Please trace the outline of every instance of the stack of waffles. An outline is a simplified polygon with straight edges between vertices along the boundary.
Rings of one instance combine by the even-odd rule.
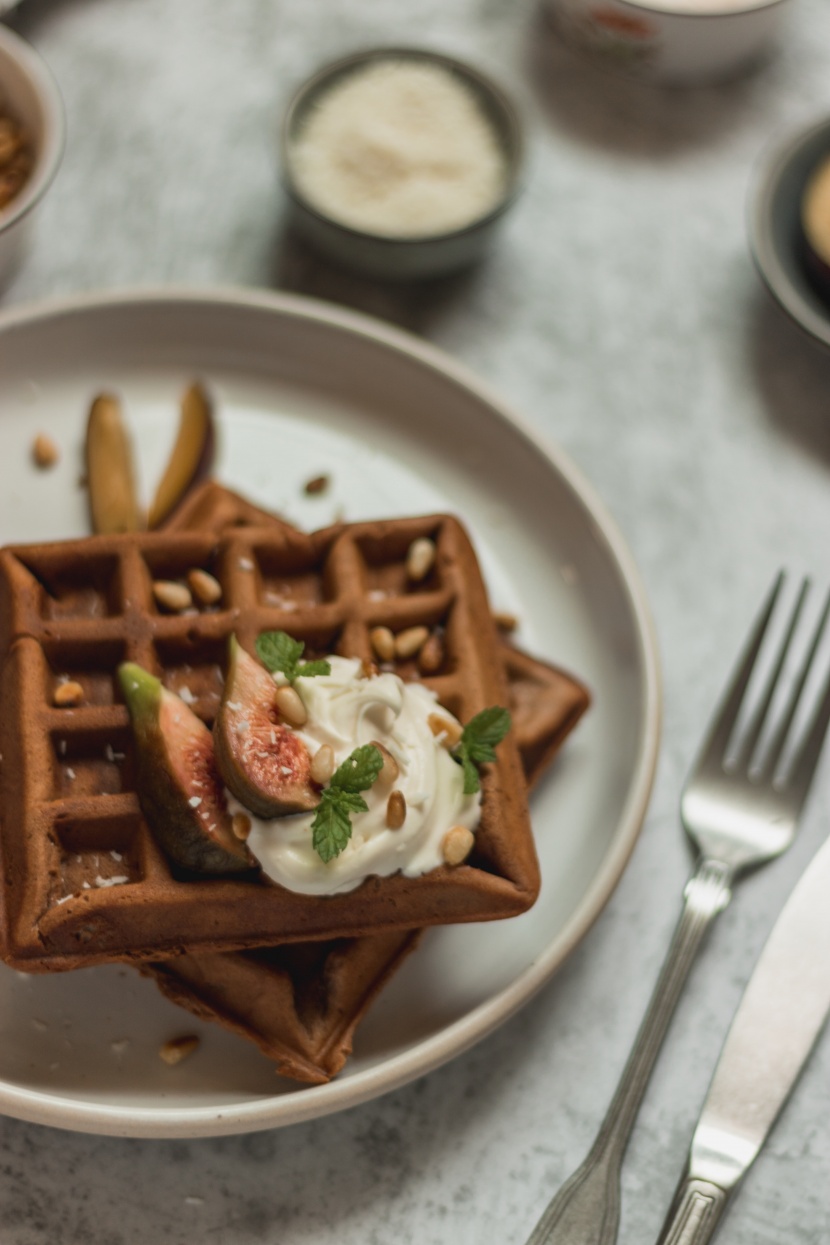
[[[166,995],[196,1014],[234,1029],[260,1046],[283,1074],[307,1082],[323,1082],[340,1070],[350,1051],[355,1027],[377,993],[413,947],[423,926],[504,918],[528,909],[540,884],[525,798],[589,703],[579,682],[505,642],[493,622],[473,549],[459,522],[447,515],[339,525],[308,535],[210,482],[190,496],[164,531],[17,547],[0,550],[0,755],[0,850],[3,866],[0,950],[5,961],[21,971],[55,971],[114,961],[129,962],[154,977]],[[250,652],[261,631],[284,630],[305,643],[308,658],[336,653],[373,662],[371,634],[378,626],[397,633],[418,626],[441,638],[441,663],[426,676],[411,657],[394,663],[402,679],[420,678],[462,722],[495,703],[510,707],[514,726],[482,776],[482,817],[467,861],[417,877],[371,878],[350,894],[318,897],[297,894],[260,879],[180,876],[161,852],[139,806],[132,732],[115,673],[120,662],[133,661],[154,673],[210,726],[221,698],[228,640],[233,633]],[[171,615],[158,606],[153,584],[183,581],[195,569],[215,578],[222,594],[212,605]],[[433,541],[437,556],[426,578],[412,584],[406,570],[407,551],[422,536]],[[81,689],[77,699],[60,696],[68,681]]]

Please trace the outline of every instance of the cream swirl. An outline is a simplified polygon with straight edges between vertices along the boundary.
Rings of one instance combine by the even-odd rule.
[[[333,749],[336,766],[342,763],[356,747],[378,740],[392,754],[400,770],[394,785],[405,797],[407,813],[402,828],[391,831],[385,824],[389,789],[376,784],[363,794],[369,811],[352,815],[352,838],[340,855],[325,864],[311,845],[313,812],[264,820],[253,817],[248,846],[267,876],[292,891],[308,894],[333,894],[352,890],[371,875],[387,876],[399,871],[412,878],[442,865],[441,843],[448,829],[455,824],[474,830],[480,817],[480,794],[463,795],[463,772],[434,734],[427,719],[438,710],[436,695],[420,683],[405,683],[391,672],[363,678],[360,661],[332,656],[330,675],[296,679],[294,684],[308,712],[308,722],[298,733],[312,755],[326,743]],[[231,798],[232,811],[248,811]]]

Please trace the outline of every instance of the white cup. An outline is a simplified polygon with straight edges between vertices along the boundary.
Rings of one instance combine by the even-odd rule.
[[[658,82],[690,85],[732,76],[763,58],[774,44],[782,22],[794,0],[603,0],[545,0],[546,8],[567,41],[597,58],[610,67]]]

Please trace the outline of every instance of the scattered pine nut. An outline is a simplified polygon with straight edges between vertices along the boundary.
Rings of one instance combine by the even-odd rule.
[[[167,1064],[172,1066],[177,1064],[194,1053],[201,1042],[197,1035],[186,1035],[166,1041],[159,1049],[159,1056]]]
[[[330,745],[322,745],[310,760],[310,773],[312,780],[321,785],[329,781],[334,771],[335,765],[335,759],[333,750]]]
[[[404,824],[407,812],[405,796],[399,789],[393,789],[388,798],[385,819],[386,827],[393,830],[400,829]]]
[[[218,603],[222,596],[222,587],[216,578],[202,569],[194,568],[188,573],[187,580],[191,593],[198,603],[203,606],[208,606]]]
[[[54,705],[58,707],[74,707],[80,705],[84,699],[84,690],[81,684],[76,681],[68,681],[58,685],[54,692],[53,699]]]
[[[423,536],[413,541],[408,550],[406,561],[406,569],[408,578],[413,581],[423,580],[430,572],[435,562],[436,556],[436,547],[434,541]]]
[[[462,863],[468,856],[474,844],[474,834],[468,829],[460,825],[455,825],[448,830],[442,841],[442,855],[445,862],[451,866],[456,866]]]
[[[517,629],[519,622],[518,618],[514,615],[507,612],[498,611],[493,613],[493,619],[498,629],[504,632],[511,632]]]
[[[41,433],[35,437],[32,447],[32,456],[36,466],[41,469],[49,469],[59,461],[59,451],[54,441],[45,434]]]
[[[395,638],[394,645],[394,656],[401,659],[413,657],[418,653],[430,635],[427,626],[414,626],[399,632]]]
[[[421,649],[418,658],[418,666],[421,673],[430,674],[437,672],[443,664],[445,653],[444,644],[440,635],[432,632]]]
[[[158,605],[171,613],[180,613],[192,606],[192,596],[190,591],[185,585],[172,581],[154,581],[153,586],[153,594]]]
[[[280,714],[289,725],[299,727],[304,726],[308,719],[307,711],[297,691],[292,686],[284,686],[277,689],[275,697],[275,705]]]
[[[246,814],[240,813],[236,813],[232,818],[231,826],[234,836],[241,841],[246,841],[251,832],[252,826],[251,820]]]
[[[381,787],[390,787],[397,779],[399,775],[399,767],[395,758],[383,744],[376,740],[372,740],[371,743],[379,752],[383,760],[383,766],[376,780],[377,785]]]
[[[428,725],[435,736],[443,736],[442,745],[449,750],[456,746],[461,738],[463,729],[457,721],[439,713],[431,713],[428,718]]]
[[[326,474],[322,474],[308,480],[304,487],[304,492],[308,495],[318,495],[323,493],[328,489],[330,482],[330,477]]]
[[[395,658],[395,638],[390,629],[384,626],[378,626],[371,631],[369,638],[375,653],[381,661],[390,662]]]
[[[362,673],[363,677],[368,678],[376,676],[379,674],[379,668],[376,663],[362,659],[361,662]]]

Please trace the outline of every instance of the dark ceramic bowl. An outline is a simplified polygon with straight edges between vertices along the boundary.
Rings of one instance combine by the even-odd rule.
[[[775,148],[763,159],[750,191],[748,224],[751,248],[758,271],[772,294],[787,313],[807,332],[826,346],[830,346],[830,287],[823,287],[808,252],[801,225],[801,203],[808,180],[820,162],[830,155],[830,119],[823,119]]]
[[[436,277],[465,267],[480,259],[492,245],[497,228],[518,193],[523,153],[522,127],[517,112],[503,90],[476,69],[448,56],[422,49],[393,47],[373,49],[353,54],[326,65],[303,84],[291,100],[282,125],[282,160],[284,183],[289,202],[291,224],[312,246],[339,264],[361,274],[384,279],[409,280]],[[504,152],[507,172],[503,194],[492,208],[463,227],[443,233],[401,237],[383,235],[346,225],[320,210],[305,197],[292,172],[292,146],[310,110],[333,85],[367,65],[384,61],[411,61],[438,65],[473,91]]]

